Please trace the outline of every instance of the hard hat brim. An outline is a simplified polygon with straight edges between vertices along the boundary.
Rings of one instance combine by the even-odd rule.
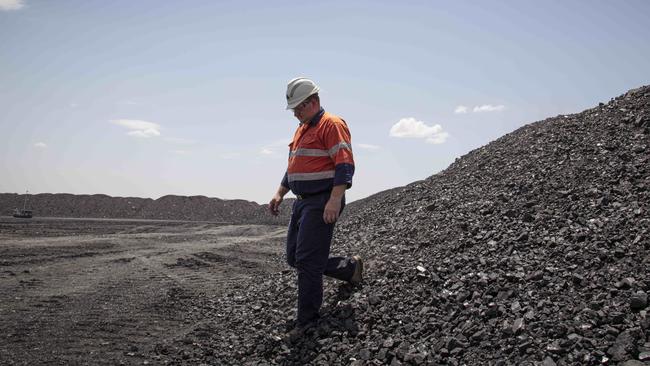
[[[318,93],[320,89],[317,85],[308,96],[303,97],[305,98],[297,99],[293,100],[287,103],[286,111],[294,108],[311,96]]]
[[[304,101],[304,100],[308,98],[310,96],[308,96],[304,98],[287,104],[286,110],[289,110],[294,108]]]

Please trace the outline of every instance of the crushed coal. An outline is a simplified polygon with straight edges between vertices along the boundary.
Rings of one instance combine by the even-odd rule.
[[[529,124],[459,158],[445,170],[426,179],[352,203],[337,227],[333,249],[342,254],[358,253],[366,257],[367,272],[361,289],[326,279],[325,303],[320,321],[296,341],[283,338],[295,321],[296,281],[293,271],[287,270],[231,290],[227,295],[207,300],[194,299],[195,305],[215,314],[213,325],[218,330],[201,339],[197,328],[191,346],[174,340],[157,346],[168,351],[152,355],[173,363],[362,365],[373,364],[410,365],[440,364],[545,365],[647,364],[650,347],[650,320],[647,296],[650,287],[650,89],[647,85],[577,114],[562,115]]]

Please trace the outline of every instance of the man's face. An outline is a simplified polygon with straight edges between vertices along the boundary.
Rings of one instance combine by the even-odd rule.
[[[314,98],[309,98],[304,101],[294,108],[292,110],[296,118],[302,123],[307,123],[318,111],[318,107],[316,102]]]

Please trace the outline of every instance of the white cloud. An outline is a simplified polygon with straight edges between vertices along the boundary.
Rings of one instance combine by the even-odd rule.
[[[47,148],[47,144],[46,144],[43,142],[38,142],[33,145],[36,148],[43,149]]]
[[[505,105],[495,105],[485,104],[487,105],[476,106],[473,108],[473,112],[490,112],[501,111],[505,109]]]
[[[144,121],[140,120],[118,119],[120,120],[112,120],[109,122],[125,127],[130,130],[127,135],[140,138],[147,138],[151,137],[160,136],[160,125],[152,122]]]
[[[172,153],[179,155],[189,155],[190,153],[190,151],[184,150],[172,150]]]
[[[455,114],[466,114],[468,111],[468,107],[461,105],[458,105],[454,111]]]
[[[151,122],[139,120],[120,119],[118,120],[110,120],[114,123],[125,127],[132,130],[140,130],[155,129],[159,129],[160,127],[158,124]]]
[[[73,103],[75,102],[71,103],[68,105],[72,108],[75,108],[79,106],[79,104],[77,103]]]
[[[443,131],[442,127],[438,124],[432,126],[428,126],[423,122],[411,117],[412,118],[401,118],[396,124],[391,127],[389,135],[392,137],[403,138],[421,138],[425,139],[427,143],[438,144],[444,143],[449,135],[449,134]]]
[[[18,10],[24,7],[25,5],[23,0],[0,0],[0,10],[3,11],[7,11]]]
[[[140,138],[147,138],[161,135],[159,131],[155,129],[147,129],[145,130],[136,130],[128,132],[127,131],[127,135]]]
[[[380,149],[380,147],[376,145],[369,144],[365,144],[361,143],[362,144],[357,144],[358,147],[366,150],[370,150],[374,151]]]
[[[194,140],[186,139],[182,138],[178,138],[168,137],[169,138],[164,138],[165,141],[176,144],[183,145],[192,145],[196,143],[196,141]]]
[[[263,155],[271,155],[275,153],[273,150],[266,148],[264,148],[259,152]]]

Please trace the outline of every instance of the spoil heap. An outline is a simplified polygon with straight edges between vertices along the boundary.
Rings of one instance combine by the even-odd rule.
[[[268,205],[260,205],[254,202],[242,200],[227,200],[202,196],[186,196],[166,195],[155,200],[148,198],[126,197],[113,197],[101,194],[89,195],[77,195],[60,193],[56,194],[43,194],[29,195],[29,208],[33,208],[35,217],[101,218],[122,219],[144,219],[206,221],[241,224],[263,224],[284,225],[288,224],[290,213],[290,205],[285,204],[278,216],[273,216],[268,213]],[[24,195],[4,193],[0,195],[0,215],[10,215],[14,207],[23,207]]]
[[[254,364],[376,364],[523,365],[648,364],[650,359],[650,320],[648,300],[650,286],[650,87],[642,87],[582,113],[558,116],[527,125],[457,160],[446,170],[427,179],[351,204],[350,214],[338,225],[334,247],[348,253],[361,253],[368,260],[364,287],[352,291],[345,285],[326,280],[326,303],[320,323],[291,345],[281,339],[295,313],[295,278],[292,270],[232,291],[225,295],[194,303],[215,320],[199,327],[180,342],[156,345],[155,357],[172,358],[181,363]]]

